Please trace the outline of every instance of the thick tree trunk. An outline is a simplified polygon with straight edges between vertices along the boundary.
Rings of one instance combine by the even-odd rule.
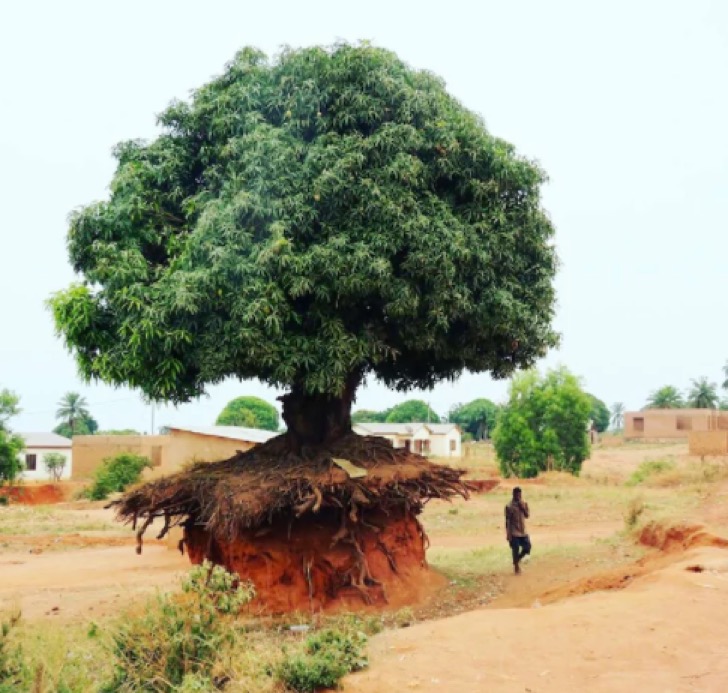
[[[294,386],[291,392],[279,398],[283,404],[283,419],[287,427],[287,436],[290,448],[298,453],[303,445],[321,445],[349,434],[352,430],[351,417],[351,409],[355,398],[356,390],[361,381],[361,375],[357,373],[349,376],[341,396],[315,395],[306,394],[300,387]]]

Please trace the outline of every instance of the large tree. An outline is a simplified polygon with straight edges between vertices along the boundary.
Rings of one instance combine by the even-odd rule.
[[[688,393],[687,404],[690,407],[704,409],[716,409],[719,405],[719,399],[716,384],[709,382],[707,377],[703,377],[691,381],[691,387]]]
[[[12,391],[4,389],[0,391],[0,486],[6,483],[12,483],[24,468],[19,456],[25,444],[22,438],[12,432],[9,426],[9,420],[20,412],[19,397]]]
[[[282,399],[290,450],[341,438],[351,431],[350,409],[358,387],[369,374],[398,390],[428,387],[471,370],[502,378],[531,365],[558,341],[553,329],[555,256],[552,226],[540,203],[543,170],[487,131],[483,121],[446,92],[443,81],[428,72],[411,69],[391,52],[368,46],[339,46],[285,51],[274,61],[250,47],[241,51],[220,76],[196,91],[189,102],[175,102],[158,117],[163,131],[153,142],[133,140],[116,146],[117,167],[109,199],[78,210],[71,218],[68,244],[71,262],[80,281],[51,299],[56,325],[86,378],[138,388],[150,399],[184,403],[225,378],[254,378],[289,391]]]
[[[651,393],[646,404],[645,409],[668,409],[685,408],[685,403],[679,389],[669,385],[659,388]]]
[[[483,440],[489,438],[496,424],[499,409],[497,405],[487,398],[480,398],[465,404],[458,404],[452,407],[448,415],[448,420],[459,425],[463,432],[468,433],[476,440]]]
[[[591,415],[592,403],[589,396],[582,390],[578,379],[563,367],[541,376],[535,371],[517,375],[512,381],[508,403],[502,409],[494,434],[494,444],[502,472],[506,476],[532,477],[547,469],[562,470],[578,475],[582,463],[589,455],[587,427]]]
[[[216,420],[216,425],[239,426],[257,428],[273,431],[279,431],[279,414],[274,406],[262,399],[254,396],[242,396],[229,401]]]

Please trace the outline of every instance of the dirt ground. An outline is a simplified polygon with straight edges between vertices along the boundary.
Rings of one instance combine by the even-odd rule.
[[[597,449],[578,480],[557,474],[521,484],[533,511],[529,526],[535,554],[520,578],[511,574],[501,515],[513,484],[507,482],[464,503],[430,503],[422,517],[431,541],[428,562],[450,580],[450,588],[440,601],[415,614],[413,627],[383,632],[370,643],[370,669],[349,678],[344,689],[352,693],[397,690],[560,692],[585,688],[596,691],[728,691],[728,627],[728,551],[705,537],[728,536],[728,480],[687,489],[665,488],[629,489],[623,483],[645,459],[669,459],[680,465],[687,464],[685,445]],[[37,622],[84,622],[111,617],[158,590],[175,589],[189,560],[161,542],[146,540],[142,556],[135,555],[133,532],[114,523],[112,513],[96,504],[69,503],[52,506],[0,508],[0,612],[19,605],[26,620]],[[655,527],[704,523],[710,528],[702,534],[681,529],[686,539],[647,538],[642,546],[623,535],[625,504],[643,498],[647,517],[655,519]]]

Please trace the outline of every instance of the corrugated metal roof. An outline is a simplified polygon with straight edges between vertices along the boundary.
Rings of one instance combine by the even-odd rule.
[[[68,448],[72,447],[72,441],[67,438],[51,432],[22,432],[17,434],[24,439],[26,448],[47,448],[51,447],[56,448]]]
[[[421,428],[425,427],[434,435],[444,435],[457,428],[456,424],[441,424],[414,422],[412,423],[362,423],[354,425],[354,430],[360,429],[364,434],[377,435],[398,435],[407,436],[412,435]]]
[[[280,434],[266,430],[243,427],[229,426],[187,427],[185,428],[172,426],[170,430],[187,432],[205,436],[210,436],[226,438],[248,442],[263,443]]]

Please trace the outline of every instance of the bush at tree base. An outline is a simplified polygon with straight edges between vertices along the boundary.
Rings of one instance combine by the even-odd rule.
[[[563,367],[548,372],[544,377],[533,370],[514,377],[511,383],[509,400],[501,412],[493,437],[501,471],[505,476],[534,477],[540,472],[548,470],[564,471],[577,475],[589,453],[589,442],[587,430],[592,405],[588,395],[583,391],[577,378]]]
[[[104,500],[112,493],[124,491],[129,486],[139,481],[143,470],[152,466],[150,460],[146,457],[129,453],[123,453],[105,459],[101,467],[96,471],[94,483],[88,490],[86,496],[92,500]]]
[[[147,608],[141,617],[125,620],[112,635],[112,650],[116,667],[115,679],[104,687],[104,693],[129,693],[140,691],[147,693],[165,693],[200,690],[215,690],[219,655],[224,646],[230,644],[235,637],[234,618],[255,595],[254,587],[248,583],[240,583],[238,576],[227,572],[224,568],[206,563],[191,569],[182,586],[183,596],[161,595]],[[195,683],[208,687],[195,689]]]

